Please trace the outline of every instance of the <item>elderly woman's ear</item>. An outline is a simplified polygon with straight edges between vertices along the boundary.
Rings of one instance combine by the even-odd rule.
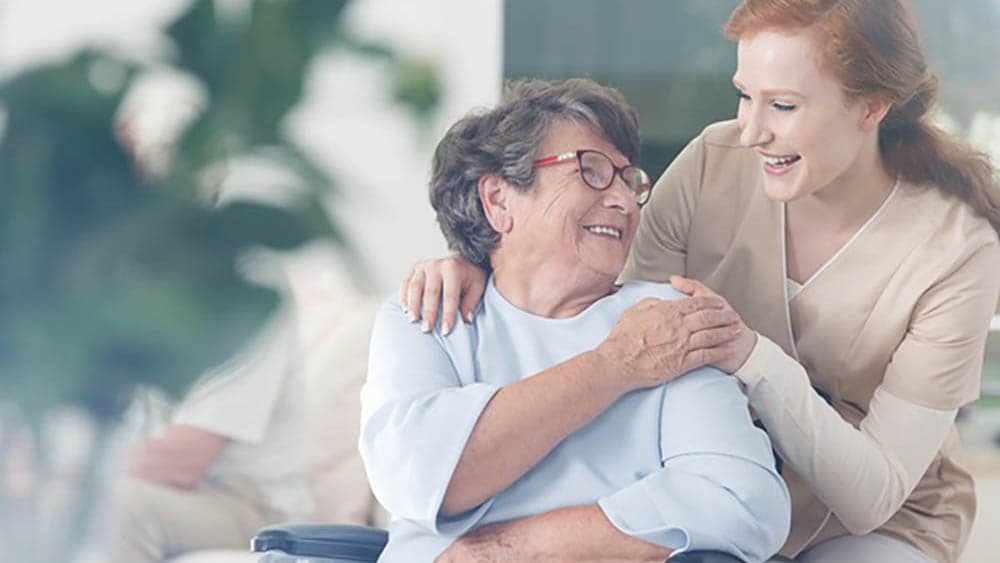
[[[510,205],[509,195],[512,187],[500,177],[492,174],[485,174],[479,179],[478,187],[480,200],[487,220],[495,231],[499,233],[506,233],[510,231],[513,225],[513,221],[510,211]]]

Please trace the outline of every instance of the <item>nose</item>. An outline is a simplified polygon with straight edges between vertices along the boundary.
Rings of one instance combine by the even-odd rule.
[[[765,122],[764,117],[761,113],[763,109],[757,105],[754,107],[741,106],[738,112],[738,125],[741,131],[740,136],[741,145],[748,147],[753,147],[767,144],[771,139],[771,135]]]
[[[604,206],[625,213],[633,206],[637,206],[634,194],[620,176],[620,174],[616,174],[611,186],[602,191],[602,202]]]

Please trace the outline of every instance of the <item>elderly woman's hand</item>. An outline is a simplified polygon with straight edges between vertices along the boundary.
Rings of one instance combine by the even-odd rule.
[[[473,312],[484,294],[487,276],[482,269],[459,257],[425,260],[416,263],[401,283],[399,293],[400,303],[408,313],[408,318],[412,323],[423,318],[422,329],[427,333],[434,325],[438,316],[439,304],[442,308],[442,332],[447,335],[455,325],[457,312],[461,310],[462,317],[467,322],[471,322]]]
[[[731,342],[732,354],[723,360],[710,362],[710,364],[727,373],[732,373],[738,370],[745,363],[756,344],[757,338],[757,333],[746,326],[737,313],[739,333]],[[729,304],[720,296],[699,281],[678,276],[672,276],[669,282],[678,290],[693,297],[701,297],[716,298],[722,300],[727,311],[735,312]]]
[[[719,296],[696,296],[674,301],[648,298],[638,302],[625,312],[605,341],[596,348],[598,355],[611,365],[610,372],[619,376],[626,390],[649,387],[665,383],[688,371],[706,365],[725,363],[731,359],[734,351],[732,343],[742,332],[739,316]]]

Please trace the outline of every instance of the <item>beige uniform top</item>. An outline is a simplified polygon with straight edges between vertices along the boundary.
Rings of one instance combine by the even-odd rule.
[[[959,440],[953,421],[957,408],[978,398],[985,338],[1000,290],[1000,245],[994,228],[967,205],[938,191],[901,182],[861,232],[789,300],[784,243],[784,206],[765,197],[759,159],[752,150],[739,146],[737,125],[731,121],[711,125],[678,156],[658,182],[643,215],[624,277],[663,282],[674,273],[698,279],[723,296],[761,337],[747,362],[736,374],[746,386],[752,408],[764,423],[784,464],[783,474],[793,495],[792,531],[781,553],[790,557],[831,536],[875,530],[902,539],[939,561],[956,561],[964,543],[976,508],[971,476],[954,460]]]

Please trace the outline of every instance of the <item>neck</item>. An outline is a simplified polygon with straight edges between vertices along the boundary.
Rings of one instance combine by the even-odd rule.
[[[850,169],[829,185],[813,194],[788,203],[786,208],[790,216],[794,215],[814,226],[825,226],[830,230],[838,231],[855,229],[867,221],[886,199],[896,181],[884,168],[877,147],[877,140],[872,139],[873,146],[868,147]]]
[[[568,274],[552,266],[538,265],[534,267],[519,263],[512,263],[494,255],[493,264],[494,283],[498,292],[509,302],[520,309],[535,315],[548,318],[568,318],[579,314],[596,301],[612,293],[614,287],[615,277],[591,272],[577,272]]]

